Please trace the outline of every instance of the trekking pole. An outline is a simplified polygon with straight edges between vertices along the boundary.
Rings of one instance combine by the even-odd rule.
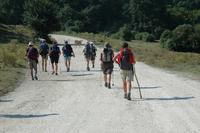
[[[112,86],[114,86],[114,71],[113,69],[112,76]]]
[[[142,95],[140,85],[136,74],[136,70],[135,73],[135,75],[134,73],[138,86],[140,95],[140,99],[142,99]]]

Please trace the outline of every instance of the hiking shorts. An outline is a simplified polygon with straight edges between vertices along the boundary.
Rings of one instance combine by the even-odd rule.
[[[38,70],[37,69],[37,61],[35,60],[29,59],[29,65],[30,69]]]
[[[114,66],[112,61],[111,63],[103,63],[101,66],[101,68],[104,74],[112,74]]]
[[[121,70],[120,72],[122,80],[125,81],[133,81],[133,73],[135,73],[131,70]]]
[[[91,55],[85,55],[85,59],[87,60],[91,60]]]
[[[96,56],[94,55],[92,55],[90,59],[93,61],[94,61]]]
[[[46,59],[47,61],[48,57],[48,54],[44,55],[41,55],[42,59]]]
[[[60,57],[50,57],[52,65],[54,63],[58,64],[59,58]]]
[[[70,61],[71,60],[71,56],[64,56],[65,60],[66,61]]]

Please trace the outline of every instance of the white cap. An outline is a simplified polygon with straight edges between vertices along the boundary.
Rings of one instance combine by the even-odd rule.
[[[33,46],[33,44],[34,43],[30,42],[29,41],[28,46]]]

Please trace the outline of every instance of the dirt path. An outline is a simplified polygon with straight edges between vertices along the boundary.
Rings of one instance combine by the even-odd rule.
[[[72,71],[67,73],[63,63],[63,56],[61,59],[61,69],[58,76],[51,75],[50,73],[39,73],[39,81],[32,81],[28,75],[25,81],[14,92],[10,93],[6,96],[0,98],[0,133],[132,133],[136,132],[141,133],[196,133],[200,132],[200,82],[194,81],[186,78],[180,77],[174,74],[158,69],[153,68],[142,63],[137,63],[136,67],[139,80],[142,87],[142,91],[144,99],[140,101],[139,96],[138,89],[135,83],[135,88],[132,92],[133,101],[128,101],[123,99],[123,93],[121,89],[121,81],[117,65],[115,68],[114,79],[115,87],[114,85],[110,91],[102,86],[100,70],[98,60],[96,63],[96,67],[89,72],[86,71],[85,65],[85,61],[82,55],[82,51],[83,47],[74,47],[76,58],[72,58]]]

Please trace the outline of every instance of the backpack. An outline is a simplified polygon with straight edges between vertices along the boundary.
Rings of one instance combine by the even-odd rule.
[[[120,69],[125,70],[132,70],[132,65],[130,61],[130,54],[127,48],[125,49],[124,49],[122,53],[122,57],[120,63]]]
[[[91,45],[91,49],[93,57],[94,56],[96,56],[96,47],[93,45]]]
[[[58,57],[60,52],[60,50],[58,46],[53,46],[49,49],[51,50],[50,55],[52,57]]]
[[[28,54],[27,55],[29,59],[33,60],[37,60],[38,56],[38,52],[36,48],[29,48],[28,50]]]
[[[113,54],[113,52],[111,48],[104,48],[103,51],[102,56],[102,60],[104,63],[113,62],[112,58]]]
[[[68,45],[65,45],[62,49],[65,56],[72,56],[72,52],[73,52],[71,45],[67,44]]]
[[[88,45],[85,45],[84,54],[85,55],[92,55],[92,50],[90,44],[86,44]]]
[[[47,44],[46,43],[42,43],[40,46],[40,55],[47,55],[49,51],[49,48]]]

